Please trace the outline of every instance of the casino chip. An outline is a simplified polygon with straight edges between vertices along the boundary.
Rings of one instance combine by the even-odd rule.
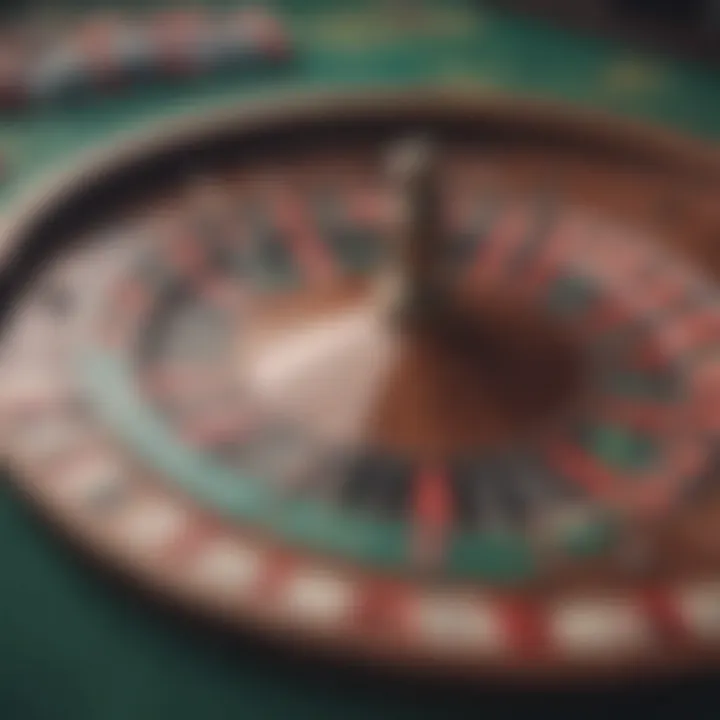
[[[42,16],[30,21],[17,33],[8,31],[0,47],[0,110],[14,108],[29,102],[36,104],[67,102],[90,98],[97,92],[155,80],[161,82],[171,78],[191,78],[223,70],[259,72],[266,68],[285,64],[290,58],[291,41],[279,18],[263,9],[210,13],[199,10],[184,9],[134,17],[126,14],[95,13],[73,21]]]
[[[201,72],[205,59],[203,52],[206,46],[209,29],[204,14],[194,11],[175,11],[160,14],[152,19],[152,34],[154,57],[157,70],[163,75],[179,77],[187,77]]]
[[[4,109],[8,110],[20,108],[27,101],[26,93],[26,74],[27,70],[25,62],[26,59],[20,42],[17,38],[0,36],[0,110]]]
[[[93,86],[105,89],[115,87],[131,75],[133,68],[126,66],[133,61],[132,50],[131,26],[120,17],[115,15],[106,14],[93,16],[80,23],[76,35],[76,43],[85,63],[88,67]]]

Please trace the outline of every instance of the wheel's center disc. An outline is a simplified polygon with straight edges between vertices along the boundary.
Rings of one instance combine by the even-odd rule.
[[[511,299],[496,296],[472,303],[465,314],[446,318],[440,325],[412,332],[396,329],[370,286],[344,284],[263,303],[254,316],[255,333],[239,333],[237,366],[242,384],[253,389],[262,404],[320,437],[343,443],[364,443],[420,458],[440,458],[489,446],[496,446],[530,433],[535,426],[550,422],[579,399],[583,373],[580,348],[568,332],[551,318]]]

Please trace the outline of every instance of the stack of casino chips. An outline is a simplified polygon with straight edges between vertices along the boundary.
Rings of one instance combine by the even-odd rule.
[[[67,100],[148,81],[161,81],[171,78],[189,78],[223,71],[244,69],[250,72],[285,65],[292,57],[292,43],[283,22],[274,14],[263,8],[246,7],[212,14],[190,10],[166,11],[140,17],[129,17],[113,14],[99,14],[70,21],[30,21],[0,30],[0,109],[21,108]]]

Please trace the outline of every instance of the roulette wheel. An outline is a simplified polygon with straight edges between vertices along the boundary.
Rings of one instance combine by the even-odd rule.
[[[183,121],[93,156],[10,212],[3,229],[0,400],[1,447],[19,489],[80,547],[140,586],[193,612],[326,653],[454,676],[557,680],[683,670],[714,663],[720,648],[720,552],[717,441],[720,392],[720,299],[717,291],[720,163],[716,149],[665,132],[538,103],[429,90],[301,97]]]

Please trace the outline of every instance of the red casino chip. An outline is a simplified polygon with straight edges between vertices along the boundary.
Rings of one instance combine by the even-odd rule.
[[[152,19],[152,29],[153,52],[159,73],[175,77],[186,77],[196,75],[202,70],[202,60],[201,49],[204,37],[209,30],[206,18],[201,12],[175,11],[161,14]]]

